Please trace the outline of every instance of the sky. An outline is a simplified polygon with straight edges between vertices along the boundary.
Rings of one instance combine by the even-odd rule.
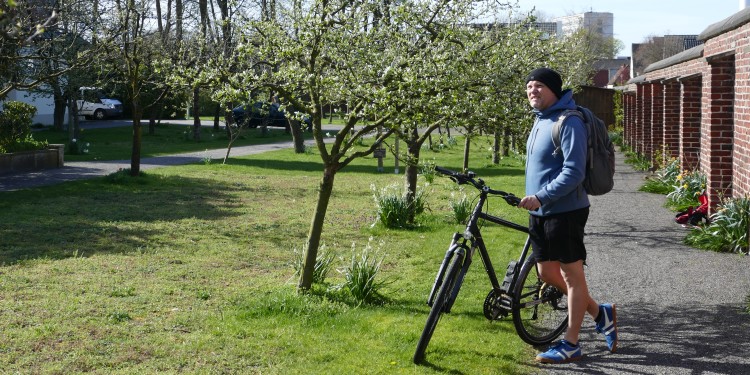
[[[519,0],[519,5],[523,11],[530,11],[534,6],[539,13],[548,19],[591,11],[596,12],[608,12],[613,14],[614,22],[614,37],[622,41],[625,47],[617,56],[631,56],[631,43],[641,43],[650,35],[660,36],[665,35],[696,35],[705,30],[707,26],[722,20],[740,11],[740,0],[601,0],[597,1],[587,0]]]

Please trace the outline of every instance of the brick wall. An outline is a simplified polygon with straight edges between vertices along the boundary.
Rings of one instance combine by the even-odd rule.
[[[661,160],[663,156],[662,152],[664,147],[664,119],[665,115],[664,96],[664,85],[658,82],[651,85],[651,110],[650,143],[650,147],[647,147],[646,155],[650,156],[651,165],[656,166],[661,165]]]
[[[733,134],[734,77],[734,56],[712,60],[709,64],[709,69],[703,77],[704,83],[702,99],[702,106],[704,110],[702,116],[701,143],[700,169],[707,175],[708,185],[709,202],[718,203],[721,197],[731,197]]]
[[[700,149],[701,115],[701,108],[702,80],[697,78],[683,80],[681,86],[681,93],[680,120],[678,126],[680,127],[679,134],[680,138],[679,147],[679,158],[682,168],[688,170],[693,170],[699,168]]]
[[[732,17],[732,22],[722,21],[710,26],[698,37],[705,41],[703,45],[649,66],[643,75],[635,78],[628,84],[623,101],[625,116],[624,139],[632,149],[657,165],[671,157],[678,157],[683,170],[700,169],[707,177],[707,190],[712,208],[724,197],[750,197],[750,9],[745,9]],[[662,154],[665,159],[654,159]]]
[[[680,111],[681,86],[677,79],[672,79],[664,82],[663,101],[664,105],[663,112],[663,146],[661,150],[663,155],[662,159],[657,161],[664,166],[670,159],[679,157],[680,136]]]

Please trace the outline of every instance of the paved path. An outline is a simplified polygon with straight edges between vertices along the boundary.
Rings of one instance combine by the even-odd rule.
[[[0,176],[0,192],[50,185],[64,182],[108,175],[121,169],[130,168],[130,160],[120,160],[118,161],[88,162],[65,162],[63,168],[51,169],[34,172],[26,172]],[[159,167],[202,162],[205,158],[222,159],[226,156],[226,148],[186,153],[175,155],[144,158],[141,159],[141,171]],[[230,153],[230,157],[254,154],[293,147],[292,140],[288,141],[268,144],[233,147]],[[108,120],[106,121],[86,121],[80,126],[85,129],[132,126],[131,120]],[[169,123],[189,126],[192,125],[192,120],[164,120]],[[323,131],[337,131],[340,127],[324,125]],[[213,121],[204,121],[203,126],[213,126]],[[309,146],[312,141],[306,141]]]
[[[0,191],[9,191],[55,184],[70,181],[108,175],[121,169],[130,168],[130,160],[121,160],[119,161],[87,162],[65,162],[64,167],[33,172],[18,173],[0,176]],[[175,155],[141,158],[141,171],[159,167],[202,162],[205,158],[222,159],[226,156],[226,149],[216,149]],[[293,147],[293,143],[289,141],[259,145],[235,147],[231,150],[230,157],[254,154]]]
[[[688,231],[673,222],[674,214],[664,207],[665,196],[638,192],[646,173],[636,172],[622,162],[623,156],[619,154],[615,190],[605,196],[591,197],[592,207],[587,229],[586,243],[589,255],[587,273],[591,295],[599,302],[613,302],[617,304],[620,343],[618,351],[612,354],[607,351],[602,337],[593,332],[593,323],[587,316],[581,338],[585,358],[573,364],[541,366],[542,372],[563,374],[750,374],[750,315],[744,311],[746,297],[750,292],[750,257],[733,254],[723,254],[693,249],[681,243]]]

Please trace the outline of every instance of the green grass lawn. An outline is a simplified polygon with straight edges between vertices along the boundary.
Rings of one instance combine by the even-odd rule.
[[[388,173],[377,173],[374,158],[359,159],[337,175],[322,239],[327,249],[338,253],[337,270],[370,242],[384,260],[379,278],[387,281],[384,304],[355,306],[331,292],[344,281],[336,270],[311,295],[297,295],[293,264],[294,254],[305,243],[322,169],[317,153],[297,154],[286,150],[233,159],[228,164],[212,163],[155,169],[138,178],[101,178],[21,191],[0,193],[0,333],[0,368],[9,373],[70,373],[133,374],[144,373],[249,374],[501,374],[534,372],[533,349],[518,339],[510,319],[490,323],[483,317],[482,304],[490,286],[480,261],[475,262],[452,311],[441,320],[427,351],[427,365],[413,365],[411,358],[428,313],[425,299],[452,233],[463,228],[452,222],[448,198],[458,189],[448,178],[438,178],[426,187],[428,208],[414,230],[392,230],[376,225],[372,188],[403,183],[403,176],[392,174],[393,157],[387,157]],[[523,167],[521,161],[508,157],[495,167],[488,164],[488,140],[482,139],[473,147],[471,167],[493,188],[523,193]],[[497,270],[503,272],[509,259],[517,257],[524,239],[522,235],[489,225],[483,231]],[[463,150],[456,146],[439,152],[424,150],[421,157],[442,166],[459,170]],[[489,211],[525,224],[527,214],[495,198]],[[85,136],[96,144],[93,131]]]

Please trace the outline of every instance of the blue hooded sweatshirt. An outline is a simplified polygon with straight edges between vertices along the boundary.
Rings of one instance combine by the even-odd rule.
[[[533,110],[536,120],[527,141],[526,178],[526,195],[536,195],[542,204],[540,208],[529,212],[533,215],[544,216],[568,212],[590,206],[587,193],[581,185],[585,177],[587,150],[587,130],[581,118],[577,116],[569,115],[566,119],[561,129],[561,152],[553,156],[554,148],[551,132],[554,124],[565,109],[575,109],[576,105],[573,99],[571,90],[567,89],[563,91],[558,101],[543,111]]]

